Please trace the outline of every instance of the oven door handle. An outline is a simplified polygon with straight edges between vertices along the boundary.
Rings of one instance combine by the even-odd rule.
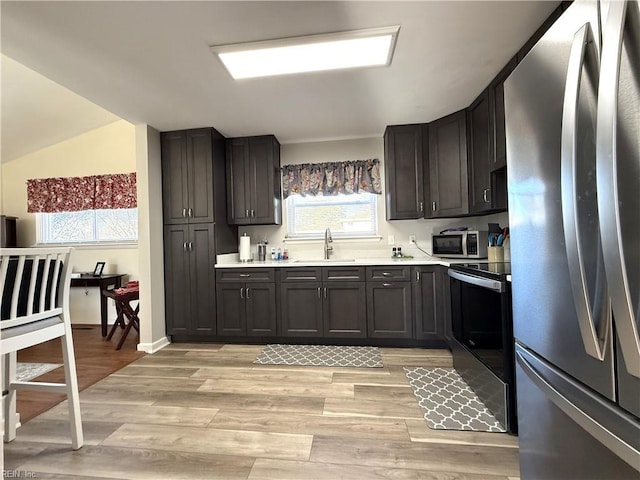
[[[448,269],[448,275],[453,278],[462,282],[471,284],[494,291],[498,293],[501,293],[505,291],[505,286],[503,282],[498,281],[489,279],[452,270],[453,269]]]

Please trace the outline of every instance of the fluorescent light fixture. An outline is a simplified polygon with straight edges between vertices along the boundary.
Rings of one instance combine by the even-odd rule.
[[[218,56],[234,79],[239,79],[319,71],[389,65],[394,51],[399,26],[377,28],[317,35],[211,47],[212,52]]]

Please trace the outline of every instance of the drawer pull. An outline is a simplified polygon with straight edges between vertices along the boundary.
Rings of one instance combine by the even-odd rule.
[[[384,287],[388,287],[393,285],[389,283],[388,283],[383,283],[382,286]]]
[[[250,277],[251,274],[245,273],[241,273],[240,275],[239,273],[239,277],[244,278],[246,278]]]
[[[388,272],[384,272],[383,271],[382,276],[387,277],[393,276],[392,275],[392,274]]]

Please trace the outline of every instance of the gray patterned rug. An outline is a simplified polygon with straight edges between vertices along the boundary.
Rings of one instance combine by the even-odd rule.
[[[383,367],[381,356],[378,347],[338,346],[310,345],[292,345],[268,344],[253,363],[258,364],[287,365],[318,366],[341,367],[368,367],[379,368]]]
[[[406,376],[411,386],[421,408],[427,425],[433,429],[456,430],[465,430],[489,432],[506,432],[504,428],[454,369],[450,368],[404,368]]]
[[[29,381],[63,365],[60,364],[46,363],[35,363],[17,362],[16,367],[16,380],[21,381]]]

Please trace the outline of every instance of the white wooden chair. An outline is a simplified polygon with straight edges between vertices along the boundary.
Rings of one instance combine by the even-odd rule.
[[[2,356],[3,416],[4,442],[15,440],[16,430],[19,425],[19,415],[16,411],[16,390],[40,390],[58,393],[66,393],[68,399],[72,449],[79,449],[84,444],[79,402],[79,395],[69,310],[69,296],[73,257],[73,248],[30,248],[0,249],[0,352]],[[62,343],[65,383],[52,383],[21,381],[16,380],[17,351],[59,337]]]

